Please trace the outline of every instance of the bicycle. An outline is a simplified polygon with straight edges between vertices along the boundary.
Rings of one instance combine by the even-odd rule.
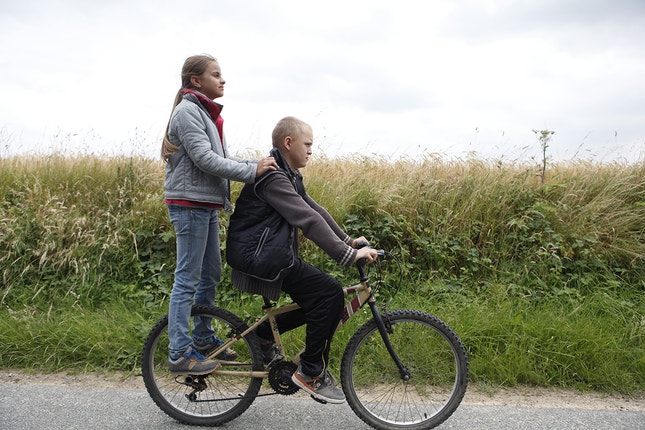
[[[467,389],[469,366],[465,347],[455,332],[440,319],[428,313],[411,309],[388,311],[384,305],[380,311],[372,284],[362,262],[357,262],[359,284],[344,288],[345,297],[353,297],[346,301],[344,313],[339,327],[346,323],[367,302],[373,316],[353,334],[346,346],[341,360],[340,375],[342,388],[353,412],[368,425],[378,429],[430,429],[445,421],[458,407]],[[279,306],[264,298],[264,314],[251,323],[220,307],[203,305],[192,306],[193,317],[210,318],[215,334],[225,342],[209,355],[212,359],[228,348],[232,348],[239,354],[234,361],[220,361],[221,366],[208,375],[171,375],[168,370],[167,316],[162,317],[151,330],[145,341],[142,358],[142,375],[148,392],[156,404],[169,416],[181,422],[193,425],[218,426],[239,417],[257,397],[276,394],[291,395],[300,390],[290,379],[296,369],[299,354],[289,360],[275,320],[276,316],[300,308],[296,303]],[[254,329],[268,319],[273,330],[275,355],[269,363],[265,363],[263,350]],[[376,287],[380,286],[382,275],[380,260],[390,254],[379,250]],[[268,379],[271,391],[260,393],[264,377]]]

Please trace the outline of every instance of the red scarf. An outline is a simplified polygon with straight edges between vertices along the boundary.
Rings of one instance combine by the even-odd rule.
[[[194,95],[198,99],[201,104],[207,111],[211,117],[215,124],[219,134],[223,149],[224,149],[223,136],[223,123],[224,121],[220,114],[223,108],[223,106],[217,103],[198,92],[190,89],[185,88],[182,90],[182,94],[190,94]]]

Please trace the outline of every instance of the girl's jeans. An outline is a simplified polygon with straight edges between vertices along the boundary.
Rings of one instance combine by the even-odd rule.
[[[209,209],[189,207],[178,205],[168,205],[169,216],[176,234],[176,244],[177,260],[174,283],[170,298],[168,320],[168,328],[170,359],[178,359],[193,343],[204,344],[213,341],[213,332],[209,318],[195,318],[192,336],[189,329],[191,308],[193,304],[213,304],[216,286],[221,279],[221,259],[218,216],[217,209]]]

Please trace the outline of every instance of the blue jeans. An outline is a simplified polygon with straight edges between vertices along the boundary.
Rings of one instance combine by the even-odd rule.
[[[178,205],[168,205],[169,216],[175,230],[177,259],[174,282],[169,302],[168,327],[170,358],[178,359],[193,343],[204,344],[213,341],[213,332],[209,318],[194,318],[194,327],[192,337],[189,329],[192,304],[214,304],[216,286],[220,281],[222,271],[219,232],[219,226],[217,209],[209,209],[189,207]]]

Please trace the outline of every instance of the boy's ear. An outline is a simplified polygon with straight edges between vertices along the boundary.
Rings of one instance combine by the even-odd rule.
[[[286,136],[283,141],[283,145],[285,149],[285,150],[289,151],[291,147],[292,140],[291,136]]]

